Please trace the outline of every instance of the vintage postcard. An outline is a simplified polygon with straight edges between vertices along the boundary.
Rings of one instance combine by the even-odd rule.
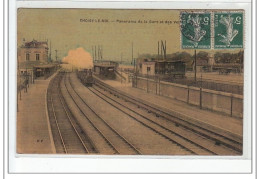
[[[21,154],[72,154],[79,155],[152,155],[175,156],[242,156],[244,152],[243,148],[244,88],[244,58],[245,41],[245,11],[241,9],[191,9],[95,9],[17,8],[17,17],[17,129],[16,153]]]

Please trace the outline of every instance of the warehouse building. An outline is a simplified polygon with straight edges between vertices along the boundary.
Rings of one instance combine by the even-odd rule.
[[[185,75],[186,69],[185,62],[184,62],[180,60],[176,60],[174,61],[170,59],[164,59],[166,60],[160,59],[137,59],[137,73],[142,76],[159,76],[170,75],[174,77],[179,77],[183,78]]]

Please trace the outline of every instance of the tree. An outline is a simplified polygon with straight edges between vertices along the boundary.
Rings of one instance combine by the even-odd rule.
[[[218,63],[236,63],[243,64],[244,58],[244,51],[240,51],[240,52],[232,54],[230,53],[226,53],[216,52],[214,56],[215,62]]]
[[[208,61],[209,60],[209,56],[207,52],[201,51],[197,54],[197,59],[204,60]]]

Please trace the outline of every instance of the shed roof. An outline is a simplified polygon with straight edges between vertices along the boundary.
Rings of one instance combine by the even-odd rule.
[[[56,66],[57,65],[51,64],[44,64],[42,65],[35,65],[34,68],[52,68]]]

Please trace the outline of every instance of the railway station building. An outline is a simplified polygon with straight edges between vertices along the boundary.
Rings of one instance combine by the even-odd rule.
[[[115,79],[116,75],[116,68],[118,67],[118,63],[111,61],[99,61],[94,63],[94,72],[96,75],[100,75],[101,79],[102,77],[104,78],[111,79]]]
[[[52,64],[49,64],[48,59],[48,52],[49,50],[47,41],[41,41],[33,40],[29,42],[24,42],[18,49],[18,55],[17,57],[18,63],[17,67],[18,75],[25,76],[29,77],[29,81],[33,81],[35,78],[47,75],[54,70],[56,65]]]

